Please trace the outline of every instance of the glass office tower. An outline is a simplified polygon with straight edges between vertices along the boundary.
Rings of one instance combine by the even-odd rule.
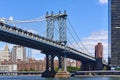
[[[120,0],[108,0],[109,2],[109,10],[108,8],[109,16],[109,60],[108,58],[111,67],[115,67],[120,66]]]

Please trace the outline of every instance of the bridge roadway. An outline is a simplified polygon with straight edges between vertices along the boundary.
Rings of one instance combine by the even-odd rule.
[[[79,51],[68,46],[66,46],[55,41],[47,39],[36,34],[34,34],[30,32],[23,30],[19,28],[17,28],[13,26],[8,25],[1,22],[0,23],[0,40],[6,42],[10,43],[24,46],[39,50],[41,50],[41,53],[48,54],[53,54],[57,56],[59,55],[62,56],[66,55],[67,58],[70,58],[76,60],[80,60],[86,62],[95,62],[95,58],[91,56]]]

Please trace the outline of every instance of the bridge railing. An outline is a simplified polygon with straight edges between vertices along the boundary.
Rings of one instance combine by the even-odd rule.
[[[68,46],[66,48],[70,49],[68,50],[73,50],[74,51],[85,55],[90,57],[94,58],[94,57],[82,52],[76,49],[72,48]]]
[[[9,30],[9,31],[14,32],[21,35],[21,34],[30,38],[31,37],[35,39],[41,40],[45,41],[44,40],[47,42],[50,42],[55,44],[56,45],[60,46],[65,47],[65,45],[57,42],[58,41],[54,41],[46,38],[38,35],[39,34],[34,34],[31,32],[26,31],[28,30],[23,30],[14,26],[11,26],[0,22],[0,25],[2,26],[0,26],[2,29]]]

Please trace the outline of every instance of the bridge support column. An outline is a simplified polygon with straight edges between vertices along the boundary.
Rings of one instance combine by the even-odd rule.
[[[60,56],[58,56],[59,62],[59,70],[60,72],[63,68],[64,62],[64,57]]]
[[[81,63],[81,68],[80,66],[81,71],[84,71],[85,69],[85,65],[82,61]]]
[[[64,57],[64,71],[67,71],[67,67],[66,60],[66,54]]]
[[[46,70],[42,73],[42,77],[54,77],[55,76],[54,65],[54,55],[46,54]]]
[[[59,61],[60,63],[59,64],[60,68],[63,67],[64,64],[64,70],[58,69],[60,70],[56,73],[55,77],[58,78],[65,78],[70,77],[70,74],[67,70],[66,60],[66,56],[65,54],[64,59],[61,59],[64,57],[60,58],[62,57],[59,57],[60,60]],[[62,62],[61,63],[61,61],[62,61]],[[62,65],[62,63],[63,63],[63,64]]]
[[[95,67],[94,63],[92,63],[82,62],[81,65],[81,71],[89,71],[94,70],[94,66]]]
[[[96,70],[103,70],[103,67],[102,58],[96,58]]]

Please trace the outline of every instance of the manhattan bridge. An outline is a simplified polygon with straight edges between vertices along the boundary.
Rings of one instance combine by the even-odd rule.
[[[74,28],[71,23],[65,10],[63,13],[60,10],[58,14],[54,14],[53,12],[49,13],[47,11],[46,15],[35,19],[27,20],[17,20],[2,18],[0,20],[0,40],[4,42],[12,43],[13,44],[20,45],[34,49],[40,50],[41,52],[39,53],[42,53],[46,55],[46,71],[43,73],[53,73],[54,71],[54,59],[57,55],[59,62],[59,69],[61,69],[64,67],[65,72],[66,70],[66,58],[68,58],[76,60],[81,61],[81,70],[85,71],[92,70],[102,70],[105,62],[99,60],[90,54],[90,53],[84,45],[80,39]],[[76,46],[72,44],[73,42],[76,43]],[[72,37],[71,38],[67,38],[68,35]],[[75,39],[75,35],[76,36],[78,40]],[[80,44],[78,42],[79,40]],[[32,29],[34,28],[35,30]],[[32,28],[31,26],[32,24]],[[39,28],[38,26],[39,24]],[[69,28],[68,26],[69,24]],[[72,39],[73,41],[71,41]],[[76,47],[77,45],[77,49]],[[53,76],[52,74],[51,76]]]

